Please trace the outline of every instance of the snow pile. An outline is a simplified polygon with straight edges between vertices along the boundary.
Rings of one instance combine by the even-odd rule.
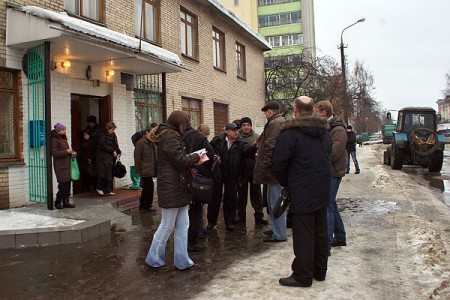
[[[20,7],[20,10],[27,13],[38,17],[47,20],[61,24],[75,31],[84,33],[88,35],[93,36],[121,45],[128,47],[159,59],[182,67],[181,59],[175,54],[167,50],[144,41],[140,41],[139,39],[93,24],[89,22],[68,16],[66,12],[56,12],[33,6]]]
[[[33,214],[9,211],[0,211],[0,230],[32,229],[38,228],[59,227],[72,226],[84,222],[83,220],[77,220],[61,218],[54,218],[52,217]]]
[[[435,280],[439,282],[430,282],[427,287],[436,287],[431,293],[430,299],[441,299],[440,295],[447,295],[450,291],[450,262],[448,249],[449,248],[438,233],[434,229],[432,224],[422,219],[415,217],[413,221],[415,226],[409,233],[408,238],[408,242],[412,247],[414,252],[414,268],[421,270],[423,280],[431,281]]]
[[[374,187],[380,187],[384,188],[385,186],[389,181],[389,175],[383,165],[378,165],[373,168],[375,175],[375,179],[372,184],[373,184]]]

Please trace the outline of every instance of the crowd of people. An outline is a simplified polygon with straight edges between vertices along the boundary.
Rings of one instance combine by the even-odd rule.
[[[349,172],[351,155],[358,175],[360,170],[356,157],[354,132],[333,110],[331,102],[326,100],[315,103],[312,98],[302,96],[295,99],[293,104],[294,112],[292,118],[287,120],[282,116],[280,104],[271,100],[261,109],[267,120],[261,135],[253,131],[251,119],[246,116],[227,124],[223,133],[208,140],[210,133],[209,127],[203,123],[196,129],[192,128],[189,115],[182,111],[173,111],[165,123],[149,125],[142,133],[139,140],[135,141],[134,158],[136,173],[141,179],[142,190],[139,208],[140,212],[156,212],[153,202],[154,188],[153,177],[157,178],[158,204],[162,213],[162,219],[154,235],[145,262],[151,267],[161,271],[171,270],[171,266],[166,263],[165,254],[167,242],[173,231],[174,237],[174,268],[181,270],[194,269],[199,267],[189,256],[189,252],[206,250],[206,246],[199,242],[199,238],[210,233],[217,226],[221,204],[226,231],[233,231],[236,224],[246,223],[248,195],[254,212],[254,220],[256,225],[269,225],[268,221],[264,219],[263,207],[267,207],[267,212],[270,217],[271,229],[264,231],[264,242],[287,242],[287,227],[292,229],[294,257],[291,276],[279,279],[280,285],[306,287],[312,286],[313,279],[321,281],[325,280],[331,247],[347,245],[345,228],[335,199],[342,179]],[[105,129],[100,129],[94,116],[89,116],[79,157],[82,172],[86,177],[86,184],[91,190],[94,186],[98,195],[112,195],[113,164],[121,153],[114,131],[116,127],[113,122],[107,123]],[[67,172],[70,158],[77,154],[68,146],[64,124],[58,123],[52,133],[54,163],[59,185],[55,208],[75,207],[67,201],[70,190],[70,177]],[[196,199],[190,192],[193,172],[213,181],[212,193],[206,204],[207,224],[203,223],[205,200]],[[288,211],[275,218],[274,212],[283,187],[289,191],[290,205]]]

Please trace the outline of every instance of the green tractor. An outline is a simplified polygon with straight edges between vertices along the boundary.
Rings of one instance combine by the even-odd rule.
[[[384,153],[383,162],[395,170],[401,170],[404,165],[416,165],[428,168],[430,172],[441,172],[443,161],[443,153],[445,146],[444,136],[437,133],[437,115],[435,110],[431,108],[415,107],[407,107],[400,110],[398,114],[396,129],[393,133],[392,141]]]

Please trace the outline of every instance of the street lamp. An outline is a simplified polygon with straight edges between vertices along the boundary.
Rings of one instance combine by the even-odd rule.
[[[347,96],[347,88],[346,69],[345,62],[344,47],[343,38],[343,34],[345,30],[357,24],[357,23],[364,22],[366,18],[361,18],[363,19],[360,19],[354,23],[344,28],[341,33],[341,40],[339,48],[340,48],[341,60],[341,65],[342,69],[341,74],[342,78],[343,90],[342,96],[343,94],[344,110],[344,120],[347,125],[348,123],[348,119],[350,112],[350,102]]]

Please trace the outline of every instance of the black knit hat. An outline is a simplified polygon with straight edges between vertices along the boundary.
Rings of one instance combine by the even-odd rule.
[[[252,120],[248,117],[243,117],[242,119],[241,117],[240,123],[241,127],[244,123],[249,123],[251,127],[252,125]]]
[[[97,121],[96,116],[92,115],[91,115],[86,118],[87,122],[96,123]]]

